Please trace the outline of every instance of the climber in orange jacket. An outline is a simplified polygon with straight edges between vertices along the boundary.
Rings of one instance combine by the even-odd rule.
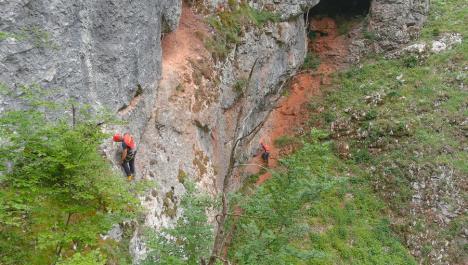
[[[267,167],[268,167],[268,162],[270,154],[270,147],[262,141],[260,141],[260,145],[263,151],[261,156],[263,160]]]
[[[123,136],[119,133],[116,133],[113,137],[113,141],[116,142],[122,142],[122,147],[123,149],[121,158],[122,166],[123,167],[129,181],[131,181],[135,175],[135,164],[136,146],[135,142],[133,138],[129,133],[125,133]]]

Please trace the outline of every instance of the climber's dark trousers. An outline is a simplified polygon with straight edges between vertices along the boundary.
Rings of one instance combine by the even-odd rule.
[[[262,153],[262,156],[261,156],[266,166],[268,167],[268,165],[269,157],[270,153],[265,151],[265,152]]]
[[[134,164],[135,160],[135,157],[134,157],[130,160],[125,160],[122,164],[122,165],[127,176],[135,176],[135,168]]]

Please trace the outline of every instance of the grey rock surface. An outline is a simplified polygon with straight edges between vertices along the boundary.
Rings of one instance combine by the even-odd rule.
[[[282,20],[287,20],[295,17],[300,16],[307,12],[310,8],[318,4],[321,0],[287,0],[283,1],[279,0],[264,0],[256,2],[256,7],[265,9],[270,9],[276,13],[280,15]]]
[[[417,37],[429,11],[429,0],[373,0],[371,4],[369,22],[369,31],[373,32],[376,36],[377,46],[377,52],[392,50],[398,48],[403,44],[407,44],[413,39]]]
[[[302,63],[307,52],[306,28],[302,14],[320,1],[316,0],[261,0],[250,4],[256,8],[263,8],[280,14],[283,22],[269,23],[262,29],[250,28],[225,61],[209,67],[209,71],[196,78],[193,70],[182,70],[163,65],[161,35],[177,28],[182,9],[181,0],[135,1],[128,0],[28,1],[22,0],[0,1],[0,31],[10,33],[6,39],[0,40],[0,81],[10,87],[36,83],[47,89],[63,88],[63,93],[53,100],[72,98],[95,107],[107,107],[128,122],[132,133],[136,136],[139,149],[137,159],[137,177],[156,181],[158,188],[140,199],[147,211],[143,224],[156,229],[172,225],[183,209],[177,209],[177,201],[185,191],[180,179],[184,176],[193,179],[201,189],[215,196],[222,188],[231,148],[236,139],[248,135],[265,120],[281,93],[282,85]],[[379,50],[388,50],[408,42],[424,21],[428,0],[373,0],[369,27],[377,33]],[[253,134],[241,142],[237,156],[238,163],[246,162],[258,145],[258,138]],[[144,257],[145,246],[136,226],[137,231],[131,242],[131,251],[137,262]],[[233,88],[238,81],[247,79],[251,73],[251,79],[242,97]],[[11,101],[0,98],[0,109],[18,107]],[[212,9],[227,0],[205,0]],[[228,180],[232,190],[242,182],[238,177]],[[109,235],[119,238],[122,231],[115,229]],[[201,64],[207,57],[193,58]],[[365,42],[361,44],[362,49],[369,49]],[[191,85],[184,88],[189,78]]]
[[[151,1],[110,0],[96,1],[88,0],[70,1],[60,0],[50,1],[40,0],[34,1],[10,0],[0,2],[0,31],[8,33],[8,38],[0,40],[0,81],[5,85],[14,89],[22,85],[38,84],[46,89],[60,88],[60,94],[49,99],[56,100],[72,98],[83,104],[88,104],[95,108],[105,107],[116,113],[127,108],[121,115],[137,133],[143,128],[153,104],[155,92],[155,85],[161,74],[161,45],[160,38],[162,29],[171,30],[175,29],[180,15],[181,0]],[[13,100],[0,99],[0,109],[16,108]],[[126,108],[137,94],[141,94],[141,100],[135,102],[134,106]]]
[[[320,0],[259,0],[255,1],[248,1],[251,6],[260,10],[266,10],[274,12],[280,16],[282,20],[287,20],[304,14],[310,8],[314,6],[320,2]],[[220,6],[227,5],[228,0],[204,0],[203,2],[205,6],[212,10]]]
[[[201,81],[207,93],[197,97],[200,86],[195,87],[189,105],[175,104],[171,98],[181,81],[176,71],[168,71],[162,81],[163,71],[161,34],[177,28],[179,17],[181,13],[181,1],[145,1],[141,2],[113,0],[101,1],[23,1],[0,1],[0,31],[8,33],[8,37],[0,41],[0,81],[13,89],[23,85],[37,84],[47,89],[62,88],[60,94],[49,99],[56,100],[74,99],[83,104],[89,104],[95,108],[105,107],[129,122],[128,128],[136,136],[139,149],[137,160],[139,178],[155,179],[159,190],[140,198],[147,211],[145,225],[156,228],[171,226],[175,218],[167,214],[168,207],[177,212],[177,198],[183,194],[184,189],[178,177],[182,172],[196,181],[200,188],[214,195],[221,189],[230,149],[234,139],[248,132],[265,118],[279,92],[279,84],[289,77],[301,65],[306,53],[305,25],[299,11],[306,7],[302,3],[315,1],[293,1],[290,11],[295,17],[286,22],[271,23],[262,29],[253,29],[245,34],[242,42],[226,61],[215,66],[220,83],[218,88],[205,78]],[[238,79],[249,73],[254,68],[249,89],[242,102],[243,107],[241,127],[236,131],[231,124],[239,108],[231,99],[232,87]],[[138,235],[131,240],[131,251],[137,263],[144,255],[144,242]],[[0,104],[3,109],[20,107],[9,99],[1,99]],[[117,227],[106,236],[120,238],[121,229]],[[167,204],[167,195],[173,188],[174,200]],[[113,148],[107,144],[102,147],[111,155]],[[241,151],[246,155],[250,152],[247,144]],[[281,8],[286,8],[285,3],[280,3]]]
[[[386,54],[386,58],[398,58],[403,56],[412,55],[418,57],[424,58],[433,53],[439,53],[451,49],[457,45],[461,44],[463,39],[461,34],[457,33],[444,33],[436,39],[428,43],[424,42],[420,42],[409,45],[396,50]]]
[[[349,34],[352,40],[350,47],[350,55],[348,59],[350,63],[358,63],[362,57],[370,52],[379,53],[383,53],[388,57],[395,57],[396,54],[401,52],[400,48],[408,44],[419,37],[420,31],[427,17],[429,10],[429,0],[373,0],[369,11],[368,22],[363,24],[362,28],[353,30]],[[413,47],[410,49],[420,49],[423,47]]]
[[[186,177],[194,180],[199,189],[214,196],[223,190],[224,177],[229,164],[230,151],[235,139],[246,135],[263,122],[280,94],[282,88],[281,84],[291,76],[301,66],[307,51],[305,24],[301,15],[287,22],[270,23],[262,28],[252,28],[246,32],[240,43],[229,55],[225,61],[210,65],[210,60],[205,48],[193,43],[188,47],[179,37],[184,37],[192,21],[183,21],[187,18],[184,14],[181,22],[184,33],[175,32],[167,36],[165,41],[176,36],[170,45],[176,45],[176,53],[168,54],[163,61],[163,76],[158,88],[153,115],[146,128],[141,144],[137,163],[140,170],[140,178],[155,180],[158,184],[158,192],[141,199],[147,211],[144,224],[155,229],[172,225],[177,217],[167,213],[175,211],[178,216],[183,210],[173,207],[185,191],[181,179]],[[254,141],[255,133],[238,147],[238,163],[246,162],[252,151],[258,147],[258,141]],[[137,262],[145,256],[144,242],[137,233],[132,242],[131,248]],[[242,96],[233,88],[238,80],[247,80],[251,71],[252,73],[250,81]],[[228,181],[231,190],[241,185],[241,179],[235,176]],[[174,187],[174,202],[167,202],[168,195]],[[199,68],[204,68],[203,72],[197,82]],[[187,56],[181,66],[179,56]],[[235,128],[239,116],[239,127]]]

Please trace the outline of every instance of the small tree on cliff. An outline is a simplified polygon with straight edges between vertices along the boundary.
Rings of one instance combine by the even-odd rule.
[[[155,232],[148,229],[147,234],[147,246],[149,249],[147,257],[143,264],[165,264],[169,265],[186,264],[195,265],[200,264],[202,260],[206,260],[209,257],[213,240],[213,227],[208,222],[207,211],[211,209],[215,204],[212,198],[205,194],[198,192],[193,182],[185,181],[184,184],[186,191],[181,200],[182,213],[174,227]]]

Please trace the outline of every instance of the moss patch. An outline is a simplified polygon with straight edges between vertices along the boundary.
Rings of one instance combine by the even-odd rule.
[[[186,172],[181,169],[180,168],[177,176],[177,180],[178,178],[179,183],[184,184],[187,178],[188,177]]]
[[[197,150],[195,153],[195,157],[192,162],[195,167],[198,171],[198,177],[200,178],[206,174],[207,174],[208,170],[209,159],[205,154],[203,151]]]
[[[246,3],[237,4],[237,2],[233,2],[224,9],[220,11],[215,15],[208,18],[208,23],[216,30],[216,34],[211,38],[207,38],[206,46],[212,53],[213,58],[216,60],[221,60],[225,59],[230,49],[239,43],[246,30],[250,27],[254,27],[261,28],[266,23],[270,21],[279,21],[279,16],[269,11],[263,10],[258,10],[251,7]]]

